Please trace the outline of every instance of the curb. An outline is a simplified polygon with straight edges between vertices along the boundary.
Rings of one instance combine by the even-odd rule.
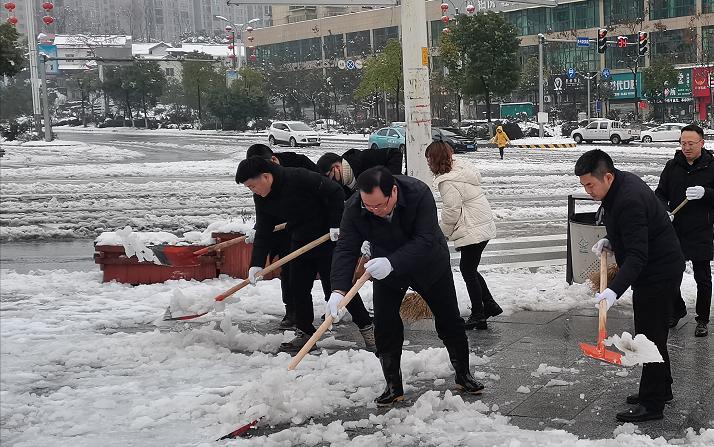
[[[524,148],[573,148],[577,147],[577,143],[555,143],[551,144],[515,144],[511,147]]]

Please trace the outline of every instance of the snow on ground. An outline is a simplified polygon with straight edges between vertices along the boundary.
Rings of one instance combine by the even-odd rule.
[[[26,142],[21,144],[17,142],[5,142],[1,144],[8,146],[6,154],[2,159],[2,167],[32,167],[42,164],[68,164],[96,162],[113,162],[130,159],[141,158],[143,153],[111,146],[89,144],[67,141],[56,140],[51,142]]]
[[[207,302],[237,281],[226,277],[200,282],[184,280],[136,287],[115,283],[101,283],[101,272],[37,271],[25,274],[1,270],[2,295],[0,410],[4,416],[0,432],[8,445],[23,446],[48,445],[58,446],[133,445],[199,445],[263,415],[267,424],[292,423],[297,427],[236,445],[288,445],[327,442],[336,445],[460,445],[488,439],[487,445],[514,445],[507,440],[538,440],[537,445],[660,445],[664,442],[633,434],[619,435],[612,441],[580,441],[566,432],[532,432],[510,426],[506,417],[478,402],[466,403],[458,396],[428,392],[416,398],[413,406],[358,421],[336,421],[326,427],[308,422],[310,418],[355,408],[374,408],[372,399],[381,392],[383,382],[377,358],[360,348],[362,341],[339,335],[346,322],[336,326],[318,345],[323,350],[307,357],[294,372],[287,371],[289,355],[276,352],[280,343],[291,338],[292,333],[262,333],[249,327],[278,322],[283,312],[278,280],[266,281],[245,289],[229,300],[224,312],[213,313],[193,322],[169,324],[160,319],[176,292]],[[496,299],[508,314],[521,309],[563,310],[592,305],[587,285],[566,285],[562,269],[484,271]],[[453,380],[446,350],[439,346],[417,352],[405,351],[401,362],[407,394],[415,392],[415,383]],[[456,275],[460,309],[467,315],[468,297],[460,275]],[[688,440],[692,446],[714,441],[714,430]],[[478,368],[490,359],[471,354],[476,377],[488,374]],[[349,440],[346,431],[359,426],[373,433]],[[372,307],[371,286],[367,284],[361,293],[368,309]],[[322,299],[315,299],[315,314],[323,312]],[[537,369],[546,375],[556,370],[543,364]],[[321,285],[316,281],[312,296],[321,297]],[[216,330],[218,325],[226,329],[225,316],[233,323],[227,331]],[[689,275],[684,286],[689,292],[694,283]],[[624,298],[616,305],[630,307],[629,298]],[[553,382],[550,386],[566,386],[572,383]]]

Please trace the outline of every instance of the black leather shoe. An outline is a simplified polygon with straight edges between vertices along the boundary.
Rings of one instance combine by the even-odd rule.
[[[457,374],[455,378],[456,388],[463,392],[474,394],[481,394],[484,388],[483,384],[475,380],[469,372],[464,374]]]
[[[383,393],[373,401],[380,407],[389,406],[397,402],[405,400],[404,399],[403,391],[393,388],[388,385]]]
[[[695,329],[695,334],[694,332],[695,337],[704,337],[708,335],[708,331],[707,324],[703,323],[698,323]]]
[[[618,421],[625,422],[643,422],[645,421],[663,419],[663,411],[649,411],[645,406],[639,405],[632,409],[623,412],[617,413],[616,418]]]
[[[296,352],[300,351],[305,344],[308,342],[312,335],[297,329],[295,332],[295,337],[290,341],[281,343],[280,348],[281,352]],[[310,348],[310,352],[316,350],[318,346],[314,345]]]
[[[640,394],[637,393],[627,396],[626,401],[627,404],[636,405],[640,403],[639,395]],[[666,398],[665,403],[667,404],[671,403],[673,399],[673,398],[672,394]]]
[[[471,315],[464,324],[464,329],[469,330],[474,329],[483,330],[487,329],[487,323],[486,319],[483,315],[479,315],[471,314]]]
[[[292,317],[291,316],[286,314],[283,318],[279,324],[279,329],[286,330],[291,329],[295,329],[295,323]]]

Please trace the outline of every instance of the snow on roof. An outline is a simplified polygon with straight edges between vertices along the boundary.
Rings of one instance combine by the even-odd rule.
[[[187,53],[196,52],[205,53],[215,57],[227,57],[230,53],[231,50],[228,49],[227,45],[215,45],[193,44],[188,44],[184,43],[181,47],[170,48],[166,50],[169,52],[178,53]]]
[[[163,42],[155,42],[151,43],[131,43],[132,51],[132,55],[147,55],[151,54],[154,49],[159,46],[164,46],[169,49],[171,46]]]
[[[54,44],[60,46],[74,46],[83,47],[106,46],[125,46],[130,45],[132,41],[132,37],[127,35],[84,35],[82,34],[70,35],[56,34],[54,40]]]

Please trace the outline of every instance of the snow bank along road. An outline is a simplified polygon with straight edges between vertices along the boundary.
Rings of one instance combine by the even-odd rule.
[[[250,219],[252,212],[252,201],[247,189],[237,186],[233,180],[235,169],[250,144],[263,140],[262,136],[221,136],[214,133],[179,135],[175,132],[132,131],[112,132],[70,131],[59,129],[60,140],[49,145],[7,146],[8,153],[0,162],[0,241],[43,240],[62,238],[92,238],[102,231],[131,226],[136,230],[163,230],[177,233],[204,228],[214,220],[243,216]],[[579,154],[591,147],[581,146],[573,149],[507,149],[506,160],[500,161],[494,148],[484,148],[476,153],[461,156],[474,163],[482,172],[484,185],[497,220],[498,239],[506,245],[490,244],[485,255],[484,264],[504,264],[530,262],[535,266],[547,264],[562,264],[565,257],[566,196],[582,190],[572,173],[574,162]],[[675,147],[604,146],[614,157],[618,167],[635,172],[653,186],[667,158],[673,155]],[[366,143],[329,139],[321,148],[297,148],[315,160],[326,151],[341,153],[352,147],[366,147]]]

